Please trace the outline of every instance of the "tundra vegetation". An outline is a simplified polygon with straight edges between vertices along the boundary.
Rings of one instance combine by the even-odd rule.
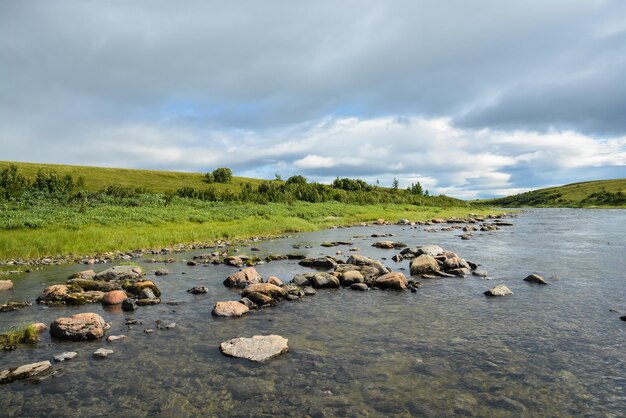
[[[406,218],[417,221],[438,217],[466,216],[468,212],[485,213],[494,211],[487,208],[476,209],[464,201],[445,196],[428,196],[419,183],[405,190],[373,186],[360,179],[337,178],[330,185],[306,181],[305,176],[295,175],[287,179],[266,181],[233,177],[230,168],[218,168],[209,175],[152,171],[45,165],[39,167],[25,163],[0,163],[0,260],[49,256],[92,254],[105,251],[141,248],[156,248],[177,243],[210,242],[216,240],[307,231],[333,226],[348,225],[380,218],[395,220]]]

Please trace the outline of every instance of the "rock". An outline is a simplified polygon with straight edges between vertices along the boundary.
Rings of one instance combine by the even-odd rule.
[[[361,255],[354,254],[349,257],[346,264],[352,264],[358,266],[362,266],[373,267],[378,271],[378,275],[381,275],[389,273],[389,270],[383,266],[381,262]],[[361,270],[361,271],[364,276],[368,275]]]
[[[195,261],[190,260],[188,261],[187,261],[186,265],[189,266],[197,266],[197,262]]]
[[[96,274],[95,278],[96,280],[113,281],[120,281],[125,280],[136,281],[140,280],[143,275],[143,272],[141,268],[137,266],[115,266]]]
[[[128,297],[126,293],[122,290],[115,290],[105,293],[102,299],[102,303],[106,305],[115,305],[123,303]]]
[[[313,287],[307,286],[302,288],[304,295],[309,296],[315,295],[317,292]]]
[[[406,290],[407,286],[407,282],[406,278],[403,273],[397,272],[393,272],[386,274],[379,277],[375,280],[375,285],[380,288],[383,289],[402,290]]]
[[[24,365],[14,368],[0,371],[0,384],[9,383],[18,380],[29,378],[40,374],[52,368],[51,362],[47,361],[40,362],[29,364]]]
[[[242,270],[228,277],[223,283],[226,287],[244,287],[250,284],[259,283],[263,282],[262,278],[255,268],[251,267]]]
[[[431,220],[431,223],[439,224],[442,223],[446,223],[446,220],[442,218],[435,218]]]
[[[156,270],[155,273],[156,276],[164,276],[169,274],[169,271],[166,269],[158,269],[160,270]]]
[[[151,288],[147,287],[143,289],[142,290],[139,296],[139,299],[154,299],[157,297],[156,296],[152,290]]]
[[[410,266],[410,274],[413,275],[432,274],[440,270],[439,264],[435,258],[430,255],[426,254],[422,254],[417,257],[411,261]]]
[[[249,299],[244,297],[238,302],[244,305],[249,309],[257,309],[258,307],[256,304]]]
[[[297,275],[289,282],[297,286],[303,286],[301,287],[310,286],[310,282],[309,278],[303,275]]]
[[[529,282],[543,285],[547,285],[548,284],[543,277],[540,276],[536,274],[532,274],[523,279],[523,280]]]
[[[371,245],[374,247],[384,249],[392,249],[395,247],[395,243],[392,241],[377,241],[379,242],[375,242]]]
[[[217,302],[212,310],[212,314],[216,316],[229,317],[239,317],[249,312],[249,308],[245,305],[236,301],[227,301],[225,302]]]
[[[136,301],[137,306],[144,306],[160,304],[162,299],[158,298],[141,298]]]
[[[111,335],[106,338],[107,343],[108,342],[112,342],[124,339],[128,338],[127,337],[126,335]]]
[[[505,296],[512,295],[513,293],[509,288],[504,285],[498,285],[483,293],[486,295],[489,296]]]
[[[395,224],[400,225],[411,225],[411,221],[407,219],[401,219]]]
[[[220,350],[225,355],[239,358],[243,358],[257,362],[262,362],[282,354],[288,351],[288,340],[278,335],[271,335],[267,336],[254,336],[251,338],[237,338],[226,341],[220,344]]]
[[[620,320],[625,321],[626,321],[626,315],[624,315],[620,317]]]
[[[287,293],[284,289],[280,287],[270,283],[259,283],[255,284],[252,284],[243,289],[241,296],[248,297],[255,302],[254,299],[249,296],[252,293],[260,293],[278,301],[283,299]]]
[[[353,271],[349,271],[342,273],[341,273],[340,277],[341,285],[345,287],[348,287],[355,283],[362,283],[364,282],[364,278],[361,272],[360,271],[352,270]]]
[[[424,254],[432,256],[436,256],[444,252],[444,251],[440,246],[436,245],[425,245],[417,247],[417,252],[414,254],[417,256]]]
[[[392,257],[392,261],[396,262],[400,262],[404,260],[404,258],[401,254],[397,254]]]
[[[21,301],[10,301],[6,303],[1,305],[0,306],[0,312],[7,312],[22,309],[24,308],[33,305],[29,302]]]
[[[283,282],[278,278],[274,276],[270,276],[268,280],[268,283],[272,284],[276,286],[282,286],[283,284]]]
[[[447,271],[449,270],[460,269],[464,268],[469,270],[469,266],[467,262],[463,259],[454,254],[449,257],[446,258],[443,263],[443,269]]]
[[[299,265],[303,266],[324,269],[333,269],[337,266],[337,262],[332,259],[328,257],[321,257],[316,259],[306,259],[299,261]]]
[[[60,354],[58,354],[53,357],[56,362],[61,362],[75,358],[78,354],[77,352],[64,352]]]
[[[477,266],[472,273],[472,274],[477,276],[479,277],[483,277],[483,278],[488,276],[488,273],[486,269],[481,266]]]
[[[82,313],[67,317],[57,318],[50,326],[50,333],[53,338],[64,340],[71,340],[75,341],[82,340],[91,340],[100,338],[104,336],[105,331],[109,326],[100,315],[93,313]]]
[[[105,358],[109,355],[114,353],[114,351],[110,349],[100,348],[93,353],[93,357],[96,358]]]
[[[78,279],[81,280],[92,280],[96,277],[96,273],[94,270],[90,269],[74,273],[68,277],[68,280]]]
[[[209,289],[205,286],[195,286],[195,287],[188,289],[187,292],[193,294],[204,294],[208,293]]]
[[[68,284],[80,287],[84,291],[97,291],[108,292],[113,290],[117,290],[121,288],[121,284],[118,282],[108,282],[97,280],[75,278],[68,280]]]
[[[271,297],[267,295],[257,292],[250,292],[245,296],[249,299],[254,303],[259,306],[274,306],[276,305],[276,301]]]
[[[352,283],[354,284],[350,285],[350,289],[360,291],[367,291],[369,288],[367,284],[363,283]]]
[[[122,303],[122,310],[126,312],[135,311],[138,307],[138,306],[135,300],[130,298],[126,298]]]
[[[70,292],[68,286],[64,285],[53,285],[44,289],[43,294],[36,299],[37,303],[48,302],[57,302],[64,301]]]
[[[317,273],[309,280],[314,288],[338,288],[340,285],[339,279],[331,274],[325,273]]]
[[[451,269],[446,272],[455,276],[464,277],[470,274],[470,272],[471,272],[469,268],[458,268],[454,269]]]
[[[153,281],[147,280],[135,282],[134,283],[128,282],[122,286],[125,291],[130,294],[137,296],[141,295],[142,291],[149,288],[156,297],[160,297],[161,293],[160,291]]]
[[[48,326],[43,323],[34,323],[31,325],[35,328],[36,332],[40,333],[48,329]]]
[[[224,260],[224,264],[236,267],[241,267],[245,264],[242,258],[237,256],[230,256],[225,259]]]
[[[3,290],[8,290],[13,288],[13,282],[10,280],[0,280],[0,291]]]

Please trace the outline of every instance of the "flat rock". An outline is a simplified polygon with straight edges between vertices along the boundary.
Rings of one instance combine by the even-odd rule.
[[[227,301],[225,302],[217,302],[213,308],[212,313],[214,316],[231,317],[239,317],[249,312],[249,308],[245,305],[236,301]]]
[[[523,280],[529,282],[543,285],[547,285],[548,284],[543,277],[540,276],[536,274],[532,274],[523,279]]]
[[[105,358],[109,355],[114,353],[114,351],[110,349],[100,348],[93,353],[93,357],[98,358]]]
[[[340,285],[339,279],[336,277],[328,273],[317,273],[309,280],[314,288],[338,288]]]
[[[155,271],[155,275],[158,276],[164,276],[169,274],[169,271],[166,269],[159,269]]]
[[[0,291],[3,290],[8,290],[13,288],[13,282],[10,280],[0,280]]]
[[[106,338],[107,343],[108,342],[112,342],[125,339],[128,337],[125,335],[111,335]]]
[[[242,337],[229,340],[220,344],[220,349],[223,354],[234,357],[246,359],[257,362],[262,362],[282,354],[288,351],[288,340],[278,335],[269,335],[267,336],[254,336],[250,338],[246,338]]]
[[[489,290],[483,293],[486,295],[489,296],[505,296],[512,295],[513,293],[509,288],[504,285],[498,285]]]
[[[53,357],[56,362],[61,362],[75,358],[78,354],[77,352],[64,352],[60,354],[58,354]]]
[[[18,380],[29,378],[35,376],[48,370],[52,367],[50,361],[44,361],[40,362],[24,365],[14,368],[0,371],[0,383],[9,383]]]
[[[67,317],[57,318],[50,326],[50,333],[53,338],[76,341],[79,340],[92,340],[104,337],[105,330],[109,328],[109,326],[100,315],[93,313],[82,313]]]
[[[256,284],[251,284],[244,288],[242,292],[242,297],[248,297],[252,293],[260,293],[269,297],[276,300],[282,300],[286,295],[286,290],[276,285],[269,283],[254,283]]]
[[[10,301],[6,303],[1,305],[0,306],[0,312],[5,312],[17,310],[27,307],[31,306],[31,302],[19,301]]]

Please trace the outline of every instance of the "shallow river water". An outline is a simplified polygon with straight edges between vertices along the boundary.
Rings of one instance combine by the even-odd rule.
[[[223,279],[238,269],[226,266],[187,266],[183,260],[166,266],[137,261],[162,290],[162,301],[181,300],[186,304],[141,307],[136,313],[124,313],[119,308],[105,309],[99,303],[78,307],[33,306],[16,312],[0,313],[0,329],[29,322],[51,323],[55,318],[81,312],[97,312],[113,325],[107,334],[127,334],[125,341],[57,342],[44,333],[38,345],[0,353],[0,369],[48,359],[64,351],[78,351],[76,359],[54,364],[57,375],[38,384],[16,382],[0,386],[0,416],[380,416],[595,416],[616,417],[626,415],[626,323],[618,319],[626,313],[626,210],[545,209],[528,211],[511,220],[515,225],[489,233],[476,233],[471,241],[460,240],[460,231],[428,233],[422,227],[376,226],[319,231],[273,241],[255,243],[260,253],[241,246],[241,254],[256,255],[302,253],[312,256],[343,250],[347,259],[349,247],[321,248],[323,241],[351,240],[361,253],[383,261],[391,270],[408,269],[409,261],[395,263],[390,259],[397,251],[371,248],[371,233],[395,233],[393,240],[415,245],[436,244],[488,269],[491,281],[479,278],[424,280],[418,292],[319,290],[317,295],[255,312],[239,319],[211,317],[215,301],[240,299],[237,291],[222,286]],[[289,339],[289,353],[261,364],[223,356],[218,347],[221,342],[238,336],[277,334]],[[15,289],[1,294],[2,300],[34,300],[48,284],[63,283],[69,274],[86,268],[80,265],[66,265],[14,276]],[[296,261],[276,261],[255,267],[265,278],[273,274],[288,282],[295,274],[312,270],[299,266]],[[482,292],[497,284],[506,284],[515,294],[504,298],[486,298]],[[521,280],[533,271],[550,278],[548,286],[533,285]],[[102,361],[92,358],[93,351],[103,346],[116,351]],[[211,290],[205,295],[191,295],[185,291],[194,285],[206,285]],[[177,323],[172,330],[157,330],[155,320]],[[130,330],[123,323],[130,317],[144,321]],[[149,271],[164,267],[171,273],[157,278]],[[200,252],[173,254],[178,260],[189,259]],[[155,328],[154,334],[144,334],[143,328]],[[95,265],[97,272],[109,265]]]

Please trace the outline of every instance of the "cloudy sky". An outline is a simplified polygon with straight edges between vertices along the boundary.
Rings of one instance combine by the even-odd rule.
[[[220,166],[230,166],[237,175],[271,178],[278,172],[284,178],[297,173],[319,182],[349,175],[388,186],[397,177],[403,187],[418,180],[432,192],[467,198],[498,196],[546,186],[591,179],[626,177],[626,0],[528,0],[286,1],[4,1],[0,2],[0,160],[8,160],[204,172]]]

